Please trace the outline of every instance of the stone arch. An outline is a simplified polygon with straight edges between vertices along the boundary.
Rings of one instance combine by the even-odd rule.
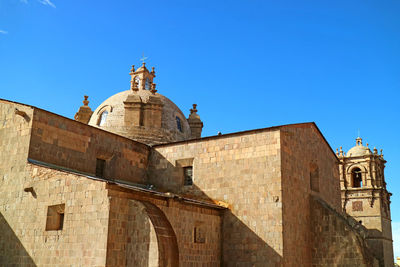
[[[346,172],[347,174],[351,174],[353,169],[356,168],[357,168],[361,169],[362,173],[366,173],[368,172],[365,166],[362,165],[358,163],[354,163],[356,164],[352,164],[348,166]]]
[[[103,106],[97,113],[98,117],[96,123],[97,126],[104,126],[104,124],[102,124],[103,118],[105,124],[107,117],[112,111],[112,107],[109,105],[105,105],[107,106]]]
[[[346,184],[349,186],[354,187],[354,176],[353,178],[354,173],[353,173],[355,169],[359,169],[361,172],[361,176],[362,176],[361,180],[362,184],[361,188],[362,187],[366,185],[366,180],[368,171],[365,166],[362,165],[358,163],[354,163],[347,167],[346,174]]]
[[[155,229],[157,236],[159,255],[159,266],[166,267],[179,267],[179,253],[177,239],[174,231],[169,221],[162,210],[155,205],[148,202],[141,202],[146,208],[147,213],[151,220]]]
[[[134,200],[130,200],[130,208],[128,218],[126,256],[126,266],[144,266],[153,267],[157,266],[166,267],[172,267],[179,266],[179,253],[176,235],[170,223],[162,210],[150,202]]]

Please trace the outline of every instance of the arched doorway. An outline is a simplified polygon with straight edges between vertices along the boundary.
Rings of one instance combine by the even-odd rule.
[[[179,254],[176,236],[172,227],[165,215],[156,205],[145,201],[129,200],[129,208],[127,228],[126,266],[139,266],[154,267],[158,266],[165,267],[174,267],[179,266]]]

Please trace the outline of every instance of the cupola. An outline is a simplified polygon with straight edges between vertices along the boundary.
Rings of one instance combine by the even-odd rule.
[[[369,148],[368,147],[368,143],[367,146],[363,146],[361,137],[357,137],[356,140],[356,146],[352,147],[347,153],[346,156],[349,157],[355,157],[368,155],[372,154]]]
[[[154,67],[149,71],[146,66],[146,63],[143,62],[142,66],[137,69],[133,65],[129,73],[131,77],[130,82],[130,89],[116,94],[104,101],[93,113],[88,124],[97,127],[149,145],[192,139],[191,128],[182,111],[170,100],[157,92],[154,80],[156,76]]]

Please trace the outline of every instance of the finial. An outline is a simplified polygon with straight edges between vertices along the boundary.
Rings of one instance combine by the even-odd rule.
[[[155,74],[155,67],[152,67],[152,69],[151,74]]]
[[[367,142],[366,145],[367,149],[369,145]]]
[[[83,102],[84,106],[88,106],[89,101],[88,100],[88,96],[86,95],[84,95],[84,99]]]
[[[132,67],[130,71],[130,74],[133,74],[135,71],[135,65],[132,65]]]
[[[376,147],[374,147],[373,151],[374,155],[377,155],[378,153],[378,151]]]
[[[341,145],[340,149],[339,153],[340,152],[339,156],[343,156],[343,152],[342,147]]]
[[[338,148],[336,148],[336,155],[339,156]]]
[[[380,156],[383,157],[383,149],[380,149]]]
[[[197,104],[193,104],[193,109],[190,109],[190,113],[193,114],[193,113],[197,113],[197,111],[198,111],[196,107],[197,107]]]
[[[158,91],[154,88],[156,88],[156,84],[154,83],[151,84],[151,88],[150,92],[153,94],[154,94]]]

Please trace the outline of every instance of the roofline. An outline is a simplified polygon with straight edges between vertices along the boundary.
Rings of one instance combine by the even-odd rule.
[[[27,162],[33,165],[39,166],[52,169],[63,172],[77,175],[93,180],[102,182],[106,182],[108,184],[112,184],[122,188],[128,189],[134,191],[148,194],[166,199],[177,199],[190,204],[200,206],[204,206],[210,208],[221,210],[227,209],[227,207],[203,201],[190,198],[184,197],[180,195],[172,193],[166,193],[145,188],[146,185],[131,183],[121,180],[101,178],[87,173],[56,165],[28,158]]]
[[[217,135],[210,136],[192,139],[180,141],[166,143],[153,145],[152,147],[160,147],[164,146],[180,144],[196,142],[202,141],[211,140],[227,137],[237,136],[246,134],[257,133],[267,131],[277,130],[283,127],[289,126],[304,125],[311,124],[314,122],[307,122],[303,123],[297,123],[284,125],[274,126],[262,128],[255,129],[242,131],[225,134]]]
[[[181,141],[173,142],[162,144],[158,144],[151,146],[155,148],[159,147],[163,147],[172,145],[187,144],[197,142],[212,140],[220,139],[221,138],[237,136],[248,134],[257,133],[268,131],[279,130],[286,127],[290,127],[303,126],[309,125],[315,127],[319,134],[327,145],[337,161],[339,161],[339,160],[334,152],[332,148],[318,127],[315,122],[306,122],[302,123],[295,123],[269,127],[242,131],[219,135],[210,136],[199,138]]]
[[[199,142],[209,140],[213,140],[221,138],[236,136],[247,134],[256,133],[267,131],[278,130],[285,127],[292,127],[308,125],[313,125],[317,130],[320,135],[328,146],[338,162],[340,161],[332,148],[318,127],[315,122],[309,122],[288,124],[276,126],[261,128],[230,133],[226,134],[210,136],[205,137],[173,142],[165,143],[164,144],[148,145],[134,140],[96,127],[77,121],[71,119],[61,115],[30,105],[0,98],[0,101],[4,101],[7,102],[21,105],[40,110],[57,116],[63,118],[79,123],[83,124],[87,126],[122,138],[142,145],[148,148],[155,147],[161,147],[173,145],[193,143],[194,142]]]
[[[340,161],[336,154],[332,148],[329,143],[326,139],[324,135],[322,133],[318,126],[317,126],[315,122],[312,122],[312,123],[317,130],[320,135],[323,139],[324,141],[330,149],[330,150],[334,156],[337,162],[339,162]]]
[[[99,130],[108,134],[110,134],[130,141],[144,146],[148,148],[152,148],[149,145],[139,142],[124,136],[108,131],[102,129],[91,125],[80,122],[64,116],[58,114],[38,107],[22,103],[14,101],[12,101],[0,98],[0,102],[2,101],[15,104],[21,105],[32,108],[34,110],[38,110],[49,113],[58,117],[72,121],[76,123],[79,123],[85,125],[94,129]]]

